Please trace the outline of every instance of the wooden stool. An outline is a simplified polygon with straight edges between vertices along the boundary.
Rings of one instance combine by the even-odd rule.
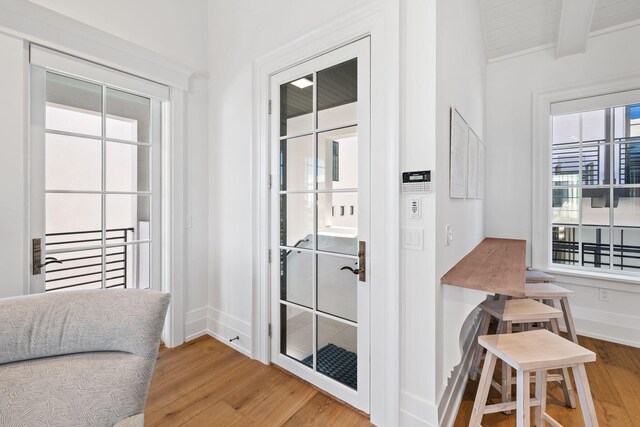
[[[479,335],[487,335],[491,317],[497,318],[499,322],[498,333],[511,334],[513,324],[521,324],[524,330],[529,323],[549,323],[554,333],[559,333],[557,321],[562,315],[562,311],[534,300],[525,298],[526,299],[498,300],[486,300],[478,306],[483,310],[482,318],[479,330]],[[562,387],[567,406],[575,408],[576,404],[568,370],[563,368],[560,375],[549,375],[547,381],[559,381]],[[491,384],[502,394],[502,402],[510,402],[513,379],[511,373],[511,367],[504,361],[502,367],[502,385],[492,380]],[[480,369],[480,364],[482,359],[483,347],[478,345],[475,351],[472,363],[472,369],[470,373],[470,379],[474,382]]]
[[[477,427],[481,425],[483,415],[508,410],[516,409],[517,427],[530,427],[530,407],[535,407],[535,426],[542,427],[547,422],[557,427],[561,425],[546,413],[547,371],[560,368],[566,369],[570,367],[573,369],[584,421],[587,427],[598,427],[598,422],[584,365],[584,363],[596,361],[596,354],[545,329],[506,335],[496,335],[480,336],[478,340],[479,345],[487,349],[487,355],[478,387],[469,425],[471,427]],[[517,370],[517,401],[491,405],[487,405],[487,399],[497,358]],[[530,396],[530,374],[535,371],[536,384],[534,400]]]
[[[574,343],[579,344],[571,311],[569,306],[568,297],[574,293],[573,291],[563,288],[553,283],[527,283],[525,286],[525,296],[532,299],[541,300],[547,304],[553,306],[553,301],[559,301],[563,314],[566,327],[570,338]]]
[[[525,275],[525,279],[526,283],[538,283],[553,282],[555,281],[555,277],[544,272],[536,270],[526,270]]]

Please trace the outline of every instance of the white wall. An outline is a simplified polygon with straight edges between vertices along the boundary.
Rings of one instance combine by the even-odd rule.
[[[117,36],[197,70],[205,70],[207,62],[206,51],[206,19],[207,0],[189,0],[185,2],[170,0],[121,0],[99,1],[73,0],[28,0],[94,27]]]
[[[553,50],[542,51],[490,64],[487,73],[487,217],[487,235],[526,239],[530,263],[532,231],[532,160],[532,93],[582,85],[586,87],[625,75],[640,73],[640,58],[630,41],[640,37],[640,27],[635,27],[590,38],[587,45],[586,53],[555,59]],[[601,337],[640,346],[640,319],[636,310],[640,302],[640,286],[608,281],[565,276],[557,279],[577,292],[571,300],[578,333]],[[592,287],[609,288],[610,303],[598,301],[598,291]]]
[[[213,315],[213,331],[223,337],[241,335],[237,346],[251,352],[252,292],[251,260],[253,236],[251,227],[253,216],[251,209],[252,187],[251,153],[252,149],[252,68],[254,59],[293,40],[362,1],[358,0],[331,0],[323,2],[274,0],[269,2],[250,0],[235,1],[211,1],[209,13],[209,59],[210,87],[209,122],[211,149],[209,166],[210,200],[210,246],[209,271],[211,282],[209,290],[209,302]]]
[[[207,29],[206,25],[207,5],[205,0],[191,1],[188,8],[182,3],[170,1],[129,1],[91,2],[58,0],[54,1],[39,0],[34,2],[67,16],[74,18],[166,57],[180,68],[196,70],[189,82],[189,91],[185,97],[185,178],[187,189],[185,195],[185,215],[191,216],[193,226],[185,232],[185,284],[186,290],[185,311],[193,310],[206,305],[207,296],[208,206],[207,173],[208,167],[207,113],[208,103],[206,59]],[[13,39],[0,35],[3,62],[2,73],[3,113],[0,117],[3,141],[7,141],[0,146],[0,156],[2,180],[0,184],[3,205],[8,206],[0,212],[3,248],[11,248],[11,252],[0,258],[0,269],[3,279],[0,296],[18,295],[26,292],[26,283],[29,279],[26,234],[27,204],[26,123],[28,56],[23,50],[23,40]]]
[[[484,201],[477,199],[449,199],[450,117],[451,108],[455,107],[480,139],[485,140],[486,61],[479,7],[479,2],[470,2],[463,0],[443,0],[438,2],[437,19],[437,131],[436,139],[437,153],[437,200],[435,253],[436,257],[435,285],[436,329],[437,337],[435,393],[437,402],[439,402],[452,370],[460,361],[460,335],[462,326],[470,312],[484,297],[483,293],[440,285],[440,277],[485,238],[484,219]],[[451,246],[446,246],[446,225],[452,225],[453,239]]]
[[[0,124],[2,143],[0,143],[0,200],[2,204],[0,211],[0,289],[0,297],[15,296],[26,292],[29,274],[27,253],[30,247],[25,240],[27,225],[27,207],[26,190],[27,182],[25,172],[27,165],[27,151],[25,146],[27,97],[26,83],[27,79],[26,68],[27,54],[22,40],[0,34],[0,55],[2,62],[0,69],[0,90],[4,101],[0,103]]]

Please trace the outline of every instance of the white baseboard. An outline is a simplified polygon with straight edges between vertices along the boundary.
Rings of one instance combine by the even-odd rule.
[[[634,317],[578,307],[571,307],[577,334],[592,338],[603,340],[634,347],[640,348],[640,328],[629,325],[640,326],[640,319]]]
[[[204,307],[188,312],[185,316],[185,333],[186,341],[192,340],[204,335],[208,335],[231,347],[249,357],[252,357],[251,344],[251,328],[249,323],[224,313],[219,310],[212,307]],[[230,341],[233,337],[239,337],[235,341]]]
[[[438,424],[438,415],[437,408],[435,404],[411,393],[402,390],[400,398],[400,426],[405,427],[436,427]]]

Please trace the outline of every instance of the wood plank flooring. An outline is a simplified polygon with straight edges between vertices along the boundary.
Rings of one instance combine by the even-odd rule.
[[[585,364],[600,426],[605,427],[640,427],[640,349],[580,336],[579,341],[582,346],[594,351],[597,355],[597,362]],[[561,387],[549,383],[550,395],[547,404],[547,412],[559,422],[567,427],[584,425],[580,409],[571,409],[565,406]],[[462,427],[468,425],[476,393],[478,381],[473,382],[469,381],[455,422],[453,427]],[[485,415],[482,422],[484,426],[509,427],[515,425],[515,411],[508,416],[501,413]],[[489,398],[499,400],[499,394],[492,388]]]
[[[173,349],[161,348],[151,384],[145,411],[145,426],[365,426],[370,426],[368,418],[354,409],[324,394],[309,384],[272,366],[267,366],[250,359],[211,337],[205,336]]]

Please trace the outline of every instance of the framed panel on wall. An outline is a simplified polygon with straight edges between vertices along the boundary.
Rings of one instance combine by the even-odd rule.
[[[454,107],[451,112],[450,150],[450,198],[459,198],[464,199],[467,194],[467,177],[468,155],[469,126],[457,110]]]

